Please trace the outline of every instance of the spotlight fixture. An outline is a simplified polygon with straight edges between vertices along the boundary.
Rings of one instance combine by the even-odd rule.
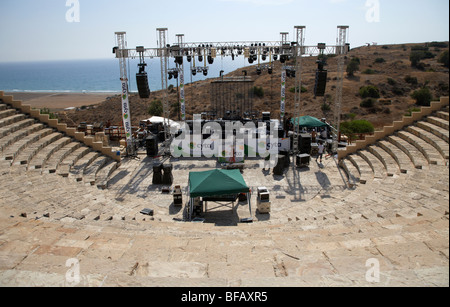
[[[198,61],[201,62],[203,62],[203,56],[201,55],[198,56]]]
[[[203,75],[206,76],[208,75],[208,72],[205,68],[203,71]]]
[[[268,74],[272,74],[273,73],[273,69],[274,68],[270,67],[268,69]]]
[[[258,67],[256,71],[257,75],[261,75],[261,68]]]
[[[175,63],[179,65],[182,65],[183,63],[183,57],[181,56],[175,56]]]
[[[170,72],[168,74],[168,78],[170,81],[173,77],[173,74],[174,73]]]
[[[193,68],[191,72],[192,74],[194,77],[197,73],[197,72],[195,68],[194,69]]]
[[[214,62],[214,58],[212,56],[208,56],[208,62],[211,66]]]
[[[189,54],[187,57],[187,61],[190,63],[192,59],[192,58]]]

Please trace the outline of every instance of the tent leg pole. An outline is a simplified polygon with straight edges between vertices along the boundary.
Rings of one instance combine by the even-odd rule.
[[[251,194],[249,193],[247,193],[248,206],[249,206],[250,217],[252,218],[251,202]]]

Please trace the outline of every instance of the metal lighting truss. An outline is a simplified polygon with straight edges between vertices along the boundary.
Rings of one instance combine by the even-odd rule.
[[[183,57],[188,56],[192,57],[195,64],[195,58],[200,56],[204,58],[205,67],[193,67],[198,73],[209,69],[206,65],[208,57],[215,58],[219,56],[243,56],[248,58],[257,56],[260,69],[259,58],[263,56],[285,56],[295,59],[295,65],[296,77],[295,84],[299,91],[295,91],[294,117],[299,117],[301,113],[301,90],[302,56],[316,56],[320,54],[332,54],[338,56],[337,88],[334,114],[335,138],[334,145],[336,150],[341,112],[343,77],[344,73],[345,57],[349,50],[347,42],[349,26],[338,26],[338,37],[336,46],[328,46],[321,44],[314,46],[304,46],[305,32],[305,26],[295,26],[294,29],[296,38],[294,42],[288,42],[288,32],[281,32],[281,41],[246,41],[224,42],[183,42],[184,35],[177,34],[178,43],[171,46],[167,42],[167,28],[158,28],[159,42],[159,48],[137,48],[127,49],[126,44],[126,32],[116,32],[118,46],[112,49],[119,60],[121,79],[128,80],[125,58],[161,58],[161,83],[163,92],[163,114],[166,119],[165,128],[166,140],[170,138],[169,126],[168,122],[170,114],[167,91],[168,61],[170,57]],[[294,152],[298,152],[298,141],[294,139]],[[281,119],[284,119],[284,110],[281,110]],[[299,132],[297,127],[295,132]]]

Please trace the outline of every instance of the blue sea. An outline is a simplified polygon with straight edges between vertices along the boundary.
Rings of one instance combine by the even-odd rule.
[[[7,92],[54,92],[95,93],[117,93],[121,91],[119,64],[118,59],[113,59],[39,62],[24,62],[0,63],[0,90]],[[209,78],[218,78],[222,69],[226,74],[242,67],[249,65],[242,56],[233,60],[228,57],[215,59],[215,63],[209,66],[209,73],[206,77],[200,72],[195,76],[191,76],[189,64],[184,57],[185,77],[185,84]],[[146,59],[150,90],[156,91],[161,89],[160,58]],[[127,60],[128,70],[129,88],[131,92],[137,92],[136,80],[135,76],[138,70],[138,60],[134,59]],[[175,68],[174,59],[169,59],[169,68]],[[176,79],[171,79],[168,83],[176,86]]]

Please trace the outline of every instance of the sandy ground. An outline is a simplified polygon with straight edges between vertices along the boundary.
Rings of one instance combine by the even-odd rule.
[[[79,107],[99,104],[104,101],[109,97],[114,96],[114,93],[44,93],[16,92],[12,93],[5,93],[5,95],[10,95],[14,96],[14,99],[23,101],[26,104],[30,105],[35,108],[47,108],[53,111],[60,111],[72,107]]]

